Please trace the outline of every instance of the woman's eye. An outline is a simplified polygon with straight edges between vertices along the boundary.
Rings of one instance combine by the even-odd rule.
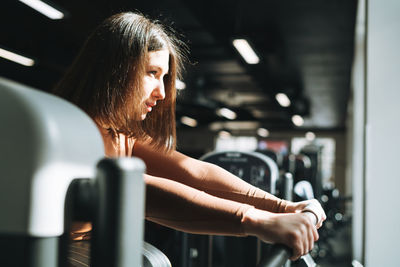
[[[157,72],[158,71],[149,71],[149,74],[152,76],[156,76]]]

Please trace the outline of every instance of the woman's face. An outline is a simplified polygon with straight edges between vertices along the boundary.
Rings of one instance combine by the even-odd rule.
[[[144,96],[142,101],[142,105],[141,120],[145,119],[147,115],[157,103],[158,100],[162,100],[165,98],[164,77],[168,74],[169,68],[169,52],[166,48],[162,50],[154,51],[148,53],[148,62],[146,68],[146,73],[143,80],[143,84]]]

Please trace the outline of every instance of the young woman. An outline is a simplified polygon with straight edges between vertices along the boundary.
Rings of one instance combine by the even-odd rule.
[[[198,233],[243,236],[254,235],[267,242],[284,243],[293,249],[293,260],[310,251],[318,237],[317,229],[326,218],[323,210],[316,200],[296,203],[282,200],[247,183],[219,167],[186,156],[175,150],[175,102],[176,98],[175,81],[181,74],[185,51],[178,40],[162,25],[139,14],[127,12],[115,15],[107,19],[90,35],[76,59],[54,91],[58,95],[76,104],[82,109],[95,121],[103,138],[106,156],[111,157],[139,157],[146,163],[147,171],[144,177],[146,185],[146,219],[176,229],[192,233]],[[313,211],[318,219],[317,227],[313,225],[310,219],[302,211],[310,202],[314,203]],[[90,230],[90,225],[86,225],[86,230]],[[85,232],[83,228],[76,233]]]

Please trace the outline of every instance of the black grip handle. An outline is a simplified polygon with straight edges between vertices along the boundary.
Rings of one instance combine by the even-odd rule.
[[[139,197],[144,195],[144,188],[143,175],[145,168],[144,162],[136,158],[116,158],[114,159],[104,159],[99,162],[97,166],[97,174],[95,186],[97,194],[97,202],[95,206],[96,211],[93,220],[93,230],[91,254],[92,263],[91,266],[96,267],[126,267],[139,266],[139,260],[137,252],[141,250],[144,210],[144,196],[141,200]]]
[[[291,249],[284,245],[280,244],[276,244],[271,247],[270,252],[266,257],[263,257],[258,265],[258,267],[279,267],[283,266],[290,257],[292,253]]]

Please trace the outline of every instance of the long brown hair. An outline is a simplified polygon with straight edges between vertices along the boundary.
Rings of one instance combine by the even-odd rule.
[[[100,126],[108,129],[110,133],[115,134],[121,133],[142,141],[150,140],[151,144],[157,148],[167,151],[175,148],[176,139],[175,120],[175,108],[176,96],[175,81],[181,74],[187,50],[185,45],[175,37],[171,29],[167,28],[159,22],[151,20],[140,14],[131,12],[124,12],[112,16],[99,25],[88,38],[76,58],[63,77],[53,90],[55,94],[60,96],[75,104],[85,111]],[[164,80],[166,98],[156,105],[152,112],[148,114],[145,120],[133,119],[139,117],[140,103],[143,95],[142,84],[142,78],[145,74],[148,52],[166,49],[170,52],[169,63],[169,71]]]

